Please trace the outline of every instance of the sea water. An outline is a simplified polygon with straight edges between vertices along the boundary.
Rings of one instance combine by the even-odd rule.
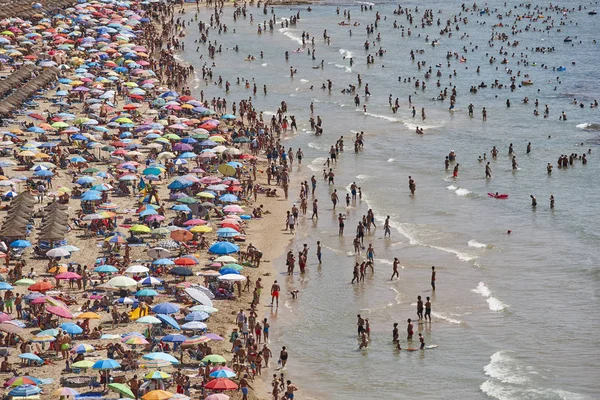
[[[274,7],[278,21],[300,12],[299,24],[257,34],[257,23],[272,17],[251,6],[254,23],[249,18],[232,21],[232,8],[226,8],[222,17],[230,32],[210,35],[223,49],[214,60],[208,59],[203,44],[195,53],[197,34],[193,26],[187,28],[186,51],[180,56],[199,71],[204,64],[233,85],[229,94],[213,83],[201,81],[193,94],[210,98],[226,96],[229,104],[248,97],[268,119],[284,100],[300,131],[283,136],[284,146],[304,149],[303,166],[294,165],[294,179],[318,178],[319,222],[301,217],[292,249],[297,253],[305,242],[311,247],[307,274],[286,277],[283,259],[275,262],[284,289],[279,310],[263,309],[275,330],[271,346],[275,354],[284,344],[291,354],[286,373],[309,397],[324,399],[409,398],[432,399],[594,399],[600,392],[598,381],[600,276],[599,153],[600,110],[588,107],[600,95],[599,44],[594,44],[600,19],[584,11],[569,12],[559,27],[560,12],[544,11],[545,17],[555,19],[555,28],[546,32],[543,18],[519,21],[518,48],[496,40],[490,48],[491,26],[502,21],[507,27],[494,29],[508,34],[515,15],[528,13],[517,1],[497,2],[488,14],[463,13],[470,21],[450,38],[438,34],[447,19],[460,11],[460,1],[406,2],[403,7],[419,7],[410,38],[405,15],[392,15],[396,2],[376,2],[372,11],[360,12],[361,2],[331,2],[313,6],[310,14],[304,6]],[[365,239],[365,246],[372,243],[376,252],[375,273],[359,285],[350,285],[355,258],[352,244],[356,223],[371,207],[376,215],[377,230]],[[399,322],[402,347],[407,347],[405,328],[407,318],[416,319],[416,295],[432,297],[433,323],[414,326],[435,349],[412,353],[394,350],[391,340],[392,323]],[[334,167],[336,186],[328,186],[321,176],[329,147],[342,135],[347,148]],[[589,163],[546,173],[546,163],[555,164],[559,154],[583,153],[590,149]],[[458,96],[454,112],[448,112],[449,102],[435,101],[437,64],[442,63],[441,88],[457,86]],[[328,198],[335,187],[342,198],[352,181],[361,187],[362,199],[334,210]],[[511,90],[490,88],[495,78],[508,87],[511,79],[505,68],[530,75],[535,85]],[[356,314],[370,319],[371,341],[367,351],[357,352]],[[324,135],[315,138],[308,123],[310,102],[323,120]],[[425,91],[398,82],[398,78],[416,77],[422,81],[429,65],[434,69]],[[299,49],[303,30],[316,38],[316,61]],[[457,180],[444,170],[444,157],[453,149],[461,166]],[[419,19],[426,4],[443,23],[421,29]],[[340,91],[357,83],[357,73],[362,75],[361,106],[355,107],[353,97]],[[336,8],[350,10],[357,27],[340,26]],[[358,132],[365,131],[365,150],[354,155],[351,138]],[[551,109],[549,118],[533,116],[535,98]],[[337,213],[347,214],[345,236],[337,236]],[[374,22],[376,10],[383,16],[374,35],[366,35],[365,26]],[[448,69],[445,56],[448,50],[466,56],[466,64],[454,59]],[[258,84],[258,95],[235,83],[237,77]],[[507,148],[512,142],[520,169],[513,173]],[[409,56],[410,50],[424,50],[415,60],[428,62],[420,72]],[[494,178],[485,180],[485,164],[476,160],[486,152]],[[400,280],[390,281],[394,256],[400,258]],[[387,52],[368,67],[366,54],[374,54],[380,46]],[[392,238],[383,239],[382,223],[390,215]],[[430,292],[431,265],[437,266],[437,292]],[[388,104],[388,95],[399,98],[401,108],[393,115]],[[316,239],[323,243],[323,265],[316,264]],[[417,181],[416,196],[409,196],[408,175]],[[499,50],[504,44],[510,63],[502,66]],[[509,193],[507,201],[490,198],[488,192]],[[378,32],[383,39],[365,52],[364,41],[374,41]],[[527,54],[530,66],[516,65],[521,51]],[[411,93],[418,117],[411,116],[407,98]],[[485,82],[489,87],[469,94],[469,87]],[[533,52],[525,48],[554,47],[554,52]],[[500,149],[497,161],[489,158],[492,145]],[[334,83],[331,93],[320,88],[329,78]],[[441,42],[436,48],[424,41],[426,35]],[[367,82],[372,95],[366,102],[362,92]],[[569,103],[574,97],[585,102],[585,109]],[[531,209],[529,195],[537,196],[538,208]],[[556,209],[549,210],[549,195],[556,197]],[[394,21],[405,27],[405,36],[392,26]],[[331,46],[322,41],[324,28],[331,38]],[[482,122],[481,107],[488,109],[488,122]],[[512,10],[513,16],[500,20],[495,16]],[[467,106],[474,103],[475,117],[468,117]],[[427,120],[420,120],[420,108],[426,108]],[[254,62],[242,61],[248,54],[258,58]],[[558,121],[562,110],[568,115],[568,121]],[[286,294],[299,289],[297,301]],[[560,65],[568,68],[563,73],[551,70]],[[425,130],[425,135],[414,134],[417,125]],[[264,83],[268,88],[267,97],[261,93]],[[523,30],[529,25],[543,31]],[[574,43],[562,42],[568,34]],[[312,69],[323,60],[324,68]],[[531,141],[532,153],[524,151]],[[290,78],[290,67],[298,73]]]

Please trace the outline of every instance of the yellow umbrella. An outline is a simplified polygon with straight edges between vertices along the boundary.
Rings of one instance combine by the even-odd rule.
[[[207,139],[218,143],[226,142],[226,139],[220,136],[212,136]]]
[[[52,157],[51,156],[47,154],[43,153],[36,153],[35,155],[35,159],[36,158],[48,159]]]
[[[190,230],[190,232],[195,233],[208,233],[213,231],[212,227],[207,226],[203,225],[199,225],[192,227]]]
[[[148,344],[148,341],[146,340],[142,337],[137,336],[133,336],[126,340],[125,343],[131,345],[143,345]]]
[[[171,375],[162,371],[153,371],[155,372],[150,372],[144,377],[147,379],[167,379],[167,378],[171,377]]]
[[[73,191],[70,188],[66,187],[63,186],[63,187],[58,188],[58,192],[70,193]]]
[[[36,154],[29,150],[27,150],[19,153],[19,156],[24,157],[34,157],[35,155]]]
[[[151,229],[147,226],[138,224],[137,225],[133,225],[129,230],[132,232],[137,233],[151,233]]]
[[[78,319],[101,319],[101,316],[93,312],[86,312],[81,314],[76,317]]]
[[[196,195],[198,197],[210,199],[214,199],[215,197],[216,196],[211,193],[207,192],[201,192]]]
[[[84,82],[77,80],[75,80],[68,83],[72,86],[80,86],[84,84]]]
[[[236,173],[236,169],[232,166],[227,164],[223,164],[218,167],[218,171],[227,176],[234,176]]]

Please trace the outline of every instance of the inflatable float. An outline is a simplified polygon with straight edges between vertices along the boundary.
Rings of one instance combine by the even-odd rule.
[[[498,199],[507,199],[509,195],[507,194],[489,193],[488,192],[488,196]]]
[[[522,85],[525,86],[529,86],[533,85],[533,81],[529,80],[524,80],[523,82],[522,80]]]

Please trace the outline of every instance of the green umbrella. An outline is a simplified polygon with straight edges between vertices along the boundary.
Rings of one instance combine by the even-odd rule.
[[[231,268],[237,271],[239,271],[243,270],[244,267],[241,265],[235,263],[231,263],[223,266],[222,268]]]
[[[198,202],[197,200],[191,197],[183,197],[176,200],[176,201],[180,203],[189,204],[193,204]]]
[[[81,172],[88,174],[99,172],[100,170],[96,168],[88,168],[86,169]]]
[[[115,147],[107,145],[107,146],[102,147],[101,150],[109,152],[115,151],[116,149]]]
[[[201,360],[203,363],[207,363],[210,362],[214,364],[226,363],[226,359],[219,355],[213,354],[205,357]]]
[[[72,364],[72,367],[86,369],[91,368],[94,364],[94,362],[89,360],[81,360],[83,361],[79,361]]]
[[[128,398],[135,399],[136,397],[131,390],[126,384],[120,383],[111,383],[109,384],[108,385],[108,389],[109,388],[124,396]]]

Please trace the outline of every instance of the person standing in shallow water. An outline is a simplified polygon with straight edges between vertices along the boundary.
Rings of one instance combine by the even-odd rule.
[[[431,281],[432,290],[435,291],[436,287],[435,288],[436,282],[436,275],[435,266],[432,266]]]
[[[414,195],[416,190],[416,184],[414,180],[413,180],[411,176],[408,177],[409,181],[409,189],[411,193],[411,195]]]

